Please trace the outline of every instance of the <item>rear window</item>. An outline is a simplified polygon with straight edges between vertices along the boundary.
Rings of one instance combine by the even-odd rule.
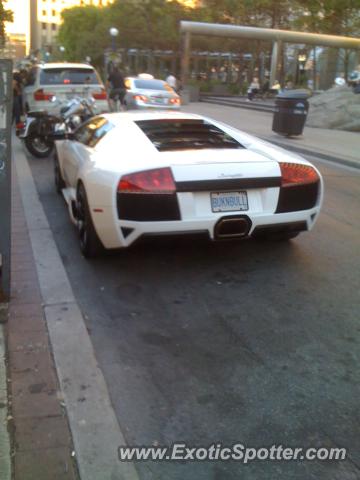
[[[40,85],[57,85],[61,84],[63,85],[70,84],[74,85],[79,84],[100,84],[98,77],[96,73],[93,69],[85,68],[48,68],[42,70],[40,74]]]
[[[172,89],[166,83],[160,80],[146,79],[138,79],[134,81],[135,87],[139,89],[156,90],[167,90]]]
[[[135,122],[138,126],[151,141],[156,148],[160,151],[168,151],[192,149],[196,149],[229,148],[233,149],[244,148],[239,142],[222,130],[211,123],[200,119],[186,119],[182,120],[172,119],[166,119],[162,120],[147,120]]]

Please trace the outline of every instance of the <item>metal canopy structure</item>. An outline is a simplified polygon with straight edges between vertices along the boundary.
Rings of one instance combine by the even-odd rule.
[[[181,21],[180,26],[180,32],[184,34],[184,42],[182,62],[182,81],[184,86],[187,82],[189,70],[189,66],[191,35],[217,36],[231,38],[245,38],[257,40],[264,40],[273,42],[273,48],[271,64],[270,82],[271,86],[275,81],[279,60],[279,55],[281,44],[285,42],[287,43],[306,44],[317,46],[324,46],[337,48],[356,49],[360,49],[360,39],[349,37],[311,33],[298,32],[294,31],[233,25],[217,24],[186,21]]]

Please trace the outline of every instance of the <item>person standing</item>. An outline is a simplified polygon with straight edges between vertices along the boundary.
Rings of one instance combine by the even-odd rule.
[[[177,91],[177,80],[175,76],[170,72],[165,81],[174,91]]]
[[[260,88],[259,79],[256,77],[254,77],[248,89],[248,101],[252,101],[254,97],[257,93],[259,93]]]
[[[22,105],[22,83],[20,75],[18,72],[14,72],[13,77],[12,83],[13,89],[13,122],[15,121],[16,126],[20,123],[21,119]]]

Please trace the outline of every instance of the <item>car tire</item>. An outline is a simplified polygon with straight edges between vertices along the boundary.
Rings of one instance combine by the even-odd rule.
[[[62,176],[58,159],[57,155],[55,152],[54,159],[54,181],[57,194],[61,194],[63,189],[66,188],[66,185],[62,177]]]
[[[93,258],[99,255],[103,249],[101,242],[97,234],[92,220],[85,189],[83,184],[80,183],[77,190],[76,213],[77,211],[77,223],[79,238],[80,249],[85,258]]]
[[[28,135],[24,140],[26,147],[31,154],[39,158],[44,158],[48,157],[51,153],[54,147],[54,142],[48,142],[42,138],[43,137],[34,132]]]

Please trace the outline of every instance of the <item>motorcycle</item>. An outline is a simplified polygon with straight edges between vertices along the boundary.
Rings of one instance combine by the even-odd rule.
[[[67,102],[64,106],[60,103],[60,111],[59,115],[50,114],[45,111],[36,111],[28,113],[24,125],[16,131],[17,136],[23,140],[28,151],[33,155],[39,158],[45,158],[50,155],[54,147],[55,141],[63,139],[70,134],[83,122],[96,115],[96,110],[95,101],[90,98],[85,98],[75,97]],[[57,102],[56,96],[52,101]]]

